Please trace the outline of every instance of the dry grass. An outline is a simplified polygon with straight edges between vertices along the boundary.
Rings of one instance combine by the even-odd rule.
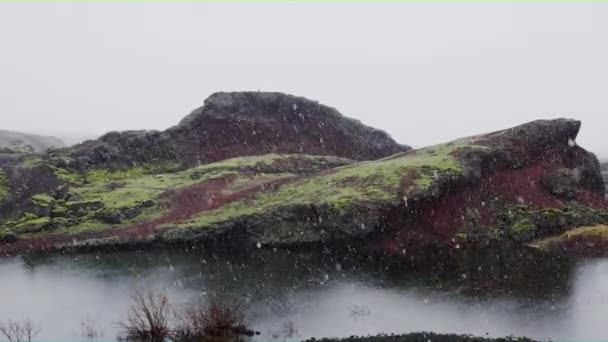
[[[251,336],[255,333],[246,327],[244,323],[245,316],[242,307],[237,304],[227,304],[217,301],[213,301],[205,307],[198,306],[190,307],[177,315],[177,324],[173,334],[172,339],[177,342],[226,342],[241,341],[247,337]]]
[[[132,297],[133,303],[128,314],[125,322],[120,324],[125,339],[130,341],[163,342],[170,336],[171,328],[170,329],[171,307],[170,302],[165,294],[152,291],[143,292],[137,291]]]
[[[183,310],[174,310],[166,294],[149,291],[145,292],[137,291],[132,297],[133,303],[124,323],[119,323],[122,331],[121,340],[144,342],[163,342],[167,341],[180,342],[233,342],[242,341],[249,337],[254,335],[254,331],[246,328],[244,311],[241,305],[224,303],[216,300],[212,301],[207,306],[190,306]]]
[[[596,225],[594,226],[588,226],[578,227],[567,231],[557,236],[550,237],[530,243],[529,245],[543,249],[546,249],[554,245],[562,244],[568,241],[573,239],[588,238],[592,238],[597,241],[608,241],[608,225]]]

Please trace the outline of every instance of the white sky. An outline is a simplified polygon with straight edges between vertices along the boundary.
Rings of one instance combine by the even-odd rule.
[[[445,141],[456,137],[499,129],[535,119],[566,116],[584,120],[579,144],[603,156],[608,156],[608,139],[603,138],[608,125],[608,3],[425,3],[289,3],[0,3],[0,128],[76,136],[104,133],[109,130],[140,129],[163,129],[176,123],[215,91],[250,90],[281,91],[318,100],[370,125],[385,130],[400,142],[418,146]]]

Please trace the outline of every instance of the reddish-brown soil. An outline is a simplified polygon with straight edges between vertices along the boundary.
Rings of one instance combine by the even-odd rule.
[[[335,110],[313,101],[283,94],[246,92],[244,93],[220,93],[210,96],[205,102],[205,106],[189,117],[187,125],[181,124],[168,131],[180,145],[180,151],[187,162],[203,161],[208,162],[218,161],[237,156],[271,153],[301,153],[338,156],[356,160],[365,160],[382,158],[409,149],[396,143],[384,132],[365,126],[359,122],[343,117]]]
[[[550,162],[540,161],[522,169],[497,169],[491,175],[482,177],[482,181],[478,184],[449,189],[440,199],[430,203],[425,203],[416,211],[417,221],[409,221],[396,219],[387,224],[396,229],[394,233],[382,237],[377,243],[376,248],[388,254],[401,254],[406,247],[413,246],[438,245],[452,246],[456,244],[455,235],[465,224],[467,215],[474,211],[477,225],[483,227],[495,223],[496,214],[489,203],[498,200],[504,203],[523,204],[533,208],[563,208],[566,204],[553,196],[542,188],[540,183],[542,176],[562,166]],[[592,206],[598,209],[608,210],[608,202],[600,196],[584,190],[578,195],[581,202]],[[410,213],[404,206],[402,214],[389,215],[393,218],[403,218],[403,213]]]
[[[56,234],[34,239],[23,240],[10,244],[0,244],[0,254],[9,254],[20,253],[24,251],[33,252],[42,252],[55,246],[72,242],[96,238],[103,238],[115,236],[124,239],[134,238],[138,239],[145,238],[153,234],[162,224],[184,221],[202,212],[218,208],[223,205],[254,194],[261,191],[271,191],[283,184],[294,181],[297,177],[292,176],[264,182],[259,182],[252,186],[240,189],[234,192],[226,191],[227,187],[237,178],[232,175],[190,186],[171,193],[163,195],[170,198],[171,208],[167,214],[153,220],[132,225],[125,228],[112,228],[102,231],[85,233],[69,236]]]
[[[115,231],[113,235],[123,238],[133,237],[138,238],[145,237],[155,232],[158,227],[168,223],[174,223],[184,221],[200,213],[218,208],[226,204],[246,197],[261,191],[272,190],[281,185],[296,179],[298,177],[286,177],[275,180],[257,183],[252,186],[246,187],[234,192],[225,191],[225,188],[235,180],[237,176],[229,176],[195,185],[181,189],[172,196],[172,208],[169,213],[161,217],[151,221],[133,225],[129,227]]]
[[[541,185],[542,176],[565,166],[560,162],[553,159],[549,161],[542,160],[520,169],[498,168],[481,177],[481,181],[475,184],[452,186],[435,200],[422,203],[403,203],[402,207],[390,209],[386,217],[386,226],[391,228],[391,232],[378,236],[373,244],[376,249],[389,254],[402,254],[404,249],[432,246],[441,246],[452,247],[456,246],[455,234],[467,223],[477,227],[486,227],[495,224],[496,214],[492,204],[498,202],[502,203],[523,204],[532,208],[563,208],[566,204],[546,191]],[[11,244],[0,244],[0,252],[5,254],[26,251],[43,251],[56,245],[71,243],[72,239],[79,240],[110,237],[116,236],[124,240],[148,238],[164,224],[184,221],[202,212],[215,209],[225,204],[262,191],[271,191],[282,184],[294,181],[298,177],[288,177],[271,181],[261,182],[238,188],[230,187],[235,179],[233,175],[222,178],[195,185],[170,193],[163,194],[170,204],[170,208],[167,213],[156,219],[122,228],[111,228],[101,232],[94,232],[73,236],[51,235],[38,239],[24,240]],[[594,208],[608,210],[608,203],[601,195],[582,190],[578,194],[577,200]],[[413,171],[404,176],[400,188],[408,188],[417,174]],[[333,172],[326,169],[323,174]]]

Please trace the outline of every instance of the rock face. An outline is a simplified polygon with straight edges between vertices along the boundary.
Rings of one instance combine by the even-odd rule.
[[[60,139],[54,137],[50,137],[4,130],[0,130],[0,153],[4,152],[5,153],[27,153],[42,152],[50,148],[58,148],[66,146]]]
[[[601,170],[604,180],[605,183],[608,183],[608,163],[603,163],[600,165],[601,169]],[[608,193],[608,186],[607,188],[607,195]]]
[[[344,138],[332,139],[321,134],[346,137],[353,131],[363,140],[386,141],[385,135],[338,116],[333,110],[325,108],[307,116],[315,107],[310,101],[274,94],[240,93],[215,95],[177,126],[163,133],[128,133],[107,135],[99,141],[115,141],[132,146],[133,154],[143,156],[149,134],[185,137],[195,148],[181,152],[184,160],[201,166],[173,169],[145,163],[127,168],[102,167],[76,168],[47,163],[55,159],[22,160],[12,169],[4,165],[5,198],[21,198],[18,208],[5,203],[0,229],[5,243],[0,245],[0,250],[7,253],[28,250],[104,248],[137,244],[202,244],[209,249],[275,247],[314,244],[329,246],[349,246],[361,252],[376,253],[405,260],[413,264],[450,251],[497,244],[527,245],[553,251],[563,245],[543,241],[576,231],[593,232],[592,239],[598,239],[597,229],[583,229],[588,226],[603,227],[608,221],[608,204],[604,196],[604,183],[597,158],[575,144],[581,122],[567,119],[534,121],[517,127],[416,150],[410,150],[372,161],[357,161],[402,148],[390,143],[357,145],[357,137],[349,137],[350,145],[339,144]],[[203,163],[235,153],[236,134],[247,135],[241,139],[249,145],[260,144],[260,155],[233,158],[207,164]],[[188,137],[193,126],[199,131],[216,127],[202,137],[228,136],[214,153],[206,138]],[[303,154],[268,154],[277,146],[296,153],[302,148],[316,154],[320,149],[352,158],[314,156]],[[30,170],[32,185],[21,188],[14,183],[15,174],[26,174],[23,170]],[[589,248],[587,237],[584,246],[602,254],[608,252],[600,242]],[[292,140],[291,128],[305,133],[300,141]],[[148,151],[157,151],[163,141],[152,139]],[[321,121],[329,130],[313,131]],[[288,124],[276,126],[284,113]],[[246,148],[238,150],[245,156],[255,152]],[[168,141],[176,146],[184,146],[182,142]]]
[[[411,148],[397,144],[387,133],[364,125],[358,121],[344,117],[337,110],[307,99],[279,93],[253,92],[215,93],[207,99],[202,107],[195,110],[177,125],[163,132],[134,131],[109,133],[97,140],[85,142],[76,148],[63,153],[63,157],[73,159],[73,164],[85,168],[95,165],[110,167],[122,167],[145,163],[173,162],[193,166],[205,164],[239,156],[273,153],[301,153],[313,155],[330,155],[357,160],[379,159]]]

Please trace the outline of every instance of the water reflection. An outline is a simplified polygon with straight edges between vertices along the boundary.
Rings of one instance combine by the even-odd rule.
[[[443,267],[443,272],[403,272],[398,265],[379,262],[363,262],[312,253],[287,253],[270,251],[246,256],[219,256],[171,252],[119,253],[37,259],[5,259],[0,262],[0,319],[28,316],[43,327],[40,337],[47,339],[79,339],[83,320],[103,332],[106,339],[116,336],[117,323],[127,310],[130,294],[138,287],[164,288],[175,303],[184,303],[216,295],[225,298],[236,298],[248,303],[248,316],[254,328],[261,331],[263,339],[295,337],[367,335],[383,332],[406,332],[422,330],[496,336],[523,335],[541,339],[596,339],[608,336],[608,325],[602,324],[608,313],[608,258],[588,261],[579,265],[522,254],[516,259],[508,259],[495,251],[488,254],[468,255],[457,262]]]
[[[569,326],[569,330],[572,338],[585,337],[591,339],[601,339],[606,340],[608,337],[608,324],[606,324],[608,315],[608,259],[599,259],[582,263],[577,269],[573,289],[568,305],[570,307],[569,316],[566,322]]]

